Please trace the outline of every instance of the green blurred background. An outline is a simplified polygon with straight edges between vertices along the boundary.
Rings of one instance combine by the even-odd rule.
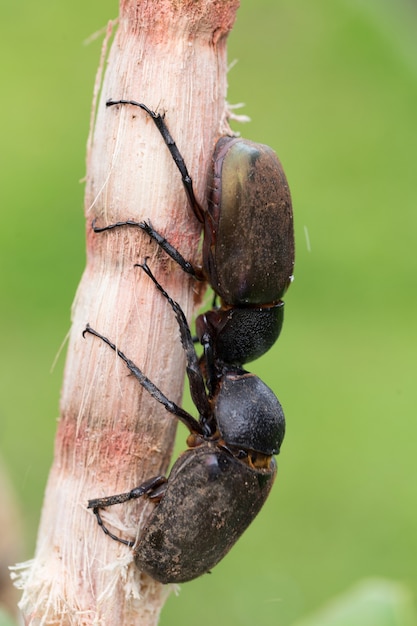
[[[229,74],[229,102],[244,102],[252,122],[239,129],[247,138],[273,145],[283,162],[292,190],[296,229],[296,279],[286,297],[286,319],[283,334],[274,348],[250,368],[276,390],[287,415],[287,435],[279,460],[279,478],[261,515],[214,573],[182,586],[180,596],[169,598],[160,624],[186,626],[219,624],[288,626],[364,579],[376,577],[404,583],[414,595],[417,583],[416,480],[416,291],[417,6],[404,0],[315,0],[243,0],[229,43],[229,60],[239,59]],[[52,458],[64,353],[51,373],[52,364],[69,328],[70,308],[84,265],[83,177],[92,92],[102,38],[86,46],[83,41],[117,15],[117,1],[56,3],[23,1],[2,4],[0,49],[2,60],[2,101],[0,272],[1,279],[0,450],[17,493],[24,522],[25,545],[20,556],[28,559],[33,553],[44,488]]]

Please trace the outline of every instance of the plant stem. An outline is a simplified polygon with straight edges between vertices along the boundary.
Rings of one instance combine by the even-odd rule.
[[[130,377],[123,363],[105,345],[91,336],[81,337],[86,322],[114,341],[173,402],[180,403],[183,384],[184,357],[173,312],[145,275],[133,265],[145,258],[169,294],[179,302],[189,317],[201,297],[201,285],[175,265],[141,230],[128,227],[97,234],[90,227],[94,218],[100,227],[120,220],[148,220],[189,260],[196,262],[201,227],[187,204],[179,173],[155,125],[145,112],[133,106],[105,107],[107,98],[136,100],[163,114],[193,178],[196,196],[204,207],[206,182],[213,147],[218,137],[227,130],[225,103],[226,89],[226,37],[234,22],[238,0],[121,0],[118,29],[111,47],[88,147],[85,204],[87,241],[87,265],[75,298],[53,465],[47,486],[35,557],[27,569],[21,606],[26,624],[95,624],[154,625],[170,589],[141,574],[134,565],[131,549],[107,538],[86,506],[88,499],[127,491],[167,469],[177,422]],[[136,501],[105,513],[114,532],[131,539],[152,510],[153,503]]]

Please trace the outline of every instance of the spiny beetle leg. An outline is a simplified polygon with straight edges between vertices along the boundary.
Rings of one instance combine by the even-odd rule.
[[[139,382],[148,392],[148,393],[164,406],[167,411],[176,417],[192,432],[200,434],[204,434],[203,429],[198,421],[183,409],[168,399],[156,385],[150,381],[136,365],[129,359],[108,339],[92,328],[88,324],[83,332],[83,338],[88,333],[93,335],[99,338],[118,354],[119,357],[123,360],[130,371]]]
[[[184,160],[173,138],[170,133],[164,120],[164,116],[156,113],[143,104],[133,100],[125,100],[123,99],[115,101],[110,98],[106,103],[107,107],[121,104],[137,106],[146,112],[152,118],[164,141],[175,163],[181,174],[183,185],[190,205],[198,220],[203,223],[203,211],[195,197],[192,180],[190,176]]]
[[[187,320],[179,304],[173,300],[157,280],[150,269],[145,259],[142,264],[137,264],[149,277],[163,296],[167,300],[174,312],[176,317],[180,332],[181,342],[186,353],[187,367],[187,375],[189,380],[191,397],[202,419],[203,429],[208,420],[210,413],[210,405],[206,394],[204,381],[199,364],[199,359],[195,349],[193,340]],[[207,430],[206,434],[210,434]]]
[[[157,476],[145,482],[138,487],[128,492],[107,497],[88,500],[88,508],[92,508],[98,523],[104,533],[114,540],[132,548],[135,542],[131,540],[126,540],[115,535],[105,526],[100,513],[100,509],[117,504],[121,504],[130,500],[146,495],[152,500],[152,493],[157,492],[159,500],[161,496],[161,491],[160,487],[166,484],[167,480],[164,476]]]
[[[124,226],[131,226],[139,228],[145,232],[153,240],[180,266],[183,271],[191,275],[199,280],[203,279],[202,273],[195,269],[191,263],[185,259],[177,249],[169,243],[169,241],[154,229],[150,222],[143,221],[139,222],[132,220],[121,221],[102,227],[96,227],[96,219],[94,219],[92,223],[92,228],[95,233],[99,233]]]

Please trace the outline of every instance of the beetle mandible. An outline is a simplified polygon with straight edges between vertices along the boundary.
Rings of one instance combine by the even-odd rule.
[[[208,184],[207,209],[203,208],[195,197],[192,181],[183,158],[162,116],[141,103],[133,100],[107,100],[107,106],[130,105],[141,108],[151,117],[165,142],[181,174],[183,185],[190,205],[196,217],[203,225],[203,270],[196,268],[188,261],[148,222],[122,221],[102,227],[93,226],[96,233],[122,226],[135,226],[141,228],[177,262],[184,271],[198,278],[208,280],[221,303],[198,317],[196,321],[197,334],[206,354],[211,351],[215,363],[226,363],[240,366],[263,355],[279,337],[283,321],[283,296],[292,279],[294,263],[294,242],[292,204],[288,185],[281,163],[270,147],[244,139],[225,136],[218,140],[213,153],[211,178]],[[209,386],[215,385],[216,373],[210,381]]]
[[[266,500],[276,476],[277,466],[273,455],[278,454],[285,434],[285,419],[281,405],[271,389],[257,377],[238,367],[225,368],[214,397],[207,397],[204,379],[189,327],[182,309],[167,293],[153,275],[145,260],[141,266],[167,300],[175,313],[186,358],[191,395],[199,414],[198,420],[171,401],[142,372],[135,364],[108,339],[87,325],[83,335],[89,333],[99,338],[115,351],[142,386],[177,419],[184,423],[190,433],[187,439],[188,448],[174,464],[168,478],[156,476],[127,493],[90,500],[87,507],[92,508],[103,531],[112,538],[133,548],[135,562],[139,569],[162,583],[176,583],[189,581],[209,571],[222,559],[253,520]],[[119,538],[105,527],[99,509],[145,496],[155,503],[155,508],[137,542]]]

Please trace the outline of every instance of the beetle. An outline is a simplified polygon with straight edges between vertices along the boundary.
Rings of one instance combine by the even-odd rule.
[[[289,188],[281,163],[272,149],[265,145],[239,138],[226,136],[218,140],[213,153],[211,178],[208,183],[207,209],[203,209],[195,197],[192,181],[183,158],[162,116],[149,109],[145,104],[131,100],[108,100],[106,106],[130,105],[139,107],[151,117],[165,142],[180,172],[188,201],[196,217],[203,224],[203,265],[201,269],[195,267],[159,233],[148,222],[122,221],[102,227],[93,222],[94,232],[101,232],[122,226],[136,226],[145,231],[186,272],[197,278],[207,280],[221,303],[198,317],[196,321],[197,337],[203,346],[205,356],[209,352],[214,354],[212,361],[240,366],[261,356],[275,343],[282,329],[284,304],[281,299],[293,278],[294,254],[293,214]],[[217,379],[213,371],[214,378],[207,383],[212,387]]]
[[[285,419],[281,405],[272,390],[256,376],[238,367],[226,368],[213,397],[207,395],[204,379],[189,327],[181,307],[172,299],[155,278],[145,260],[141,267],[166,299],[175,313],[186,358],[191,395],[199,414],[198,420],[168,399],[116,345],[88,325],[82,333],[95,335],[115,351],[142,386],[172,415],[186,426],[190,433],[187,439],[188,448],[176,461],[168,477],[155,476],[129,492],[108,497],[93,499],[88,502],[104,532],[112,538],[133,548],[135,562],[139,569],[162,583],[176,583],[189,581],[209,571],[222,559],[253,520],[267,499],[277,473],[277,465],[273,455],[278,454],[285,434]],[[140,497],[147,497],[156,505],[148,521],[136,542],[118,537],[105,527],[99,509]]]

